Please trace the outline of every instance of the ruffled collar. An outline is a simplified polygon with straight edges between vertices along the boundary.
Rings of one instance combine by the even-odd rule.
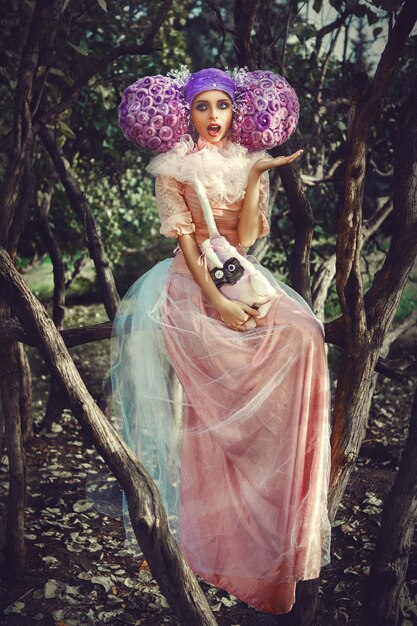
[[[265,151],[249,153],[246,148],[225,138],[217,144],[210,144],[200,137],[195,144],[190,135],[185,135],[167,152],[152,158],[146,169],[152,175],[163,175],[171,177],[180,182],[193,184],[196,177],[203,183],[209,200],[218,205],[233,204],[243,199],[245,195],[249,172],[254,162],[268,155]]]

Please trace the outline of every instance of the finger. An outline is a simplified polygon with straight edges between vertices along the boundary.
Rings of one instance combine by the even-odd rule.
[[[302,149],[299,150],[291,155],[290,156],[289,158],[292,160],[294,160],[298,158],[303,154],[304,150]]]
[[[302,149],[292,154],[287,157],[285,157],[285,163],[289,163],[292,162],[297,159],[303,154],[303,150]]]
[[[274,166],[278,166],[288,164],[300,157],[303,153],[304,151],[305,150],[301,149],[296,152],[290,155],[285,157],[283,156],[276,157],[276,158],[272,160],[272,162]]]
[[[249,316],[253,316],[255,317],[259,315],[259,311],[257,309],[253,308],[248,305],[243,305],[243,309]],[[245,321],[247,321],[246,319]]]

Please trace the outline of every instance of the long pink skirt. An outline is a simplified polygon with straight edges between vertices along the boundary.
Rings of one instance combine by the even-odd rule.
[[[123,351],[118,350],[112,383],[119,387],[130,444],[151,472],[161,491],[181,549],[192,570],[209,582],[228,591],[254,608],[273,613],[286,613],[292,608],[296,581],[318,578],[322,566],[329,562],[330,530],[327,514],[327,490],[329,474],[329,384],[322,326],[304,301],[292,291],[276,281],[268,271],[260,267],[277,289],[277,297],[267,317],[260,321],[257,328],[241,333],[229,329],[222,321],[178,256],[173,263],[164,262],[146,274],[127,295],[119,317],[119,330],[124,323],[125,342]],[[139,307],[146,310],[145,321],[131,321]],[[127,369],[136,373],[128,388],[126,384]],[[129,319],[129,336],[126,335],[126,319]],[[177,376],[184,394],[175,382]]]

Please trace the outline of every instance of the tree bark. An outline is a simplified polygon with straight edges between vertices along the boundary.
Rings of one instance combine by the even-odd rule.
[[[336,273],[336,253],[334,253],[320,263],[316,269],[312,281],[312,292],[313,310],[320,319],[324,320],[324,308],[330,286]],[[392,211],[392,203],[390,199],[378,199],[379,206],[372,217],[363,224],[362,231],[362,245],[374,234]]]
[[[26,552],[24,540],[24,523],[26,480],[25,455],[23,445],[21,430],[19,405],[20,401],[18,384],[19,378],[19,373],[17,345],[14,341],[7,351],[7,360],[3,365],[2,376],[0,386],[2,402],[2,409],[4,417],[8,459],[9,459],[9,486],[7,520],[5,538],[5,554],[7,567],[13,572],[23,569],[26,563]]]
[[[146,470],[133,454],[98,408],[85,386],[58,331],[42,306],[28,289],[4,249],[0,249],[0,287],[25,328],[36,338],[41,351],[53,374],[59,381],[62,391],[66,396],[74,415],[85,429],[95,446],[119,482],[127,497],[129,512],[133,529],[147,561],[161,589],[179,620],[183,626],[216,626],[216,621],[194,575],[183,558],[178,547],[169,530],[165,511],[157,487]]]
[[[369,395],[372,373],[378,360],[384,336],[391,322],[417,253],[416,205],[413,196],[415,182],[411,177],[416,162],[414,128],[416,121],[415,89],[403,112],[404,126],[397,143],[394,182],[394,212],[408,227],[405,234],[398,227],[382,270],[377,274],[365,301],[360,271],[362,205],[369,126],[377,119],[397,61],[417,18],[417,3],[407,0],[393,28],[377,69],[372,86],[363,74],[356,76],[348,129],[348,155],[346,168],[344,204],[338,223],[336,283],[342,310],[345,333],[345,350],[342,357],[334,407],[332,438],[332,464],[329,503],[330,518],[334,518],[359,451],[369,410]]]
[[[31,173],[29,163],[34,140],[31,105],[33,96],[33,86],[39,61],[40,43],[49,5],[48,0],[38,0],[34,7],[26,40],[23,49],[19,68],[16,88],[14,110],[13,145],[10,153],[0,194],[0,245],[9,250],[14,258],[16,247],[23,225],[28,204],[26,195],[22,191],[22,180]],[[0,337],[0,386],[2,407],[9,460],[9,501],[6,531],[6,558],[10,568],[14,570],[25,566],[24,526],[24,515],[26,480],[24,452],[22,443],[19,392],[19,370],[17,364],[17,344]],[[2,295],[0,302],[0,320],[10,319],[10,310]]]
[[[238,65],[242,67],[246,66],[250,69],[254,69],[254,61],[252,51],[252,30],[260,0],[234,0],[234,5],[233,9],[234,13],[235,33],[235,49]]]
[[[58,243],[49,223],[49,215],[53,190],[51,180],[42,194],[42,198],[39,207],[38,220],[41,236],[52,262],[54,279],[53,302],[53,310],[52,315],[54,323],[58,330],[62,329],[64,325],[65,309],[65,267],[61,251]],[[49,394],[46,410],[40,428],[49,430],[54,422],[58,421],[65,406],[59,386],[55,377],[51,376]]]
[[[114,279],[101,237],[98,225],[84,195],[77,182],[61,148],[57,143],[52,132],[45,127],[40,132],[41,137],[54,163],[71,204],[85,228],[85,236],[88,249],[95,266],[98,283],[106,311],[111,321],[115,316],[120,299],[116,287]]]
[[[409,436],[393,486],[384,503],[382,517],[382,523],[375,550],[370,574],[365,612],[366,616],[364,624],[372,626],[396,626],[398,622],[400,606],[400,594],[405,579],[411,544],[415,526],[417,522],[417,388],[411,413]]]
[[[19,377],[19,408],[22,438],[24,444],[28,443],[32,438],[34,434],[33,427],[32,404],[31,369],[23,343],[17,343],[17,357]]]
[[[310,255],[314,221],[313,211],[305,193],[303,183],[299,171],[298,166],[290,164],[279,168],[279,174],[290,205],[291,215],[291,219],[294,225],[295,233],[295,240],[293,249],[290,260],[290,274],[292,287],[311,305],[312,301],[310,279]],[[284,145],[271,151],[273,156],[284,155],[289,155],[291,152],[288,146]]]

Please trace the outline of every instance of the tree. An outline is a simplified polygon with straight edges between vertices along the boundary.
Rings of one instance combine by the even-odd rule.
[[[376,367],[394,376],[396,369],[381,358],[381,349],[417,253],[416,207],[412,194],[415,140],[397,142],[392,204],[385,174],[391,165],[388,157],[399,121],[405,119],[404,133],[414,124],[409,100],[401,114],[399,105],[416,94],[404,79],[415,65],[406,44],[417,17],[417,6],[410,0],[388,14],[389,39],[373,76],[362,51],[354,60],[348,58],[348,35],[356,19],[366,18],[377,30],[387,19],[367,4],[332,0],[339,13],[336,19],[319,30],[300,14],[301,2],[234,2],[180,5],[169,0],[148,8],[147,3],[132,2],[108,16],[97,6],[37,0],[32,13],[27,5],[20,11],[9,10],[10,24],[24,28],[23,50],[9,32],[10,65],[17,65],[15,99],[7,117],[14,116],[14,130],[3,139],[8,158],[2,189],[0,282],[4,299],[0,303],[1,396],[10,464],[10,503],[8,521],[10,562],[24,566],[23,522],[25,483],[24,453],[20,425],[23,413],[19,390],[23,385],[23,360],[15,340],[36,344],[41,349],[52,371],[54,389],[60,389],[127,493],[133,526],[151,568],[182,623],[215,623],[192,574],[187,569],[169,533],[158,492],[143,468],[117,437],[81,383],[59,335],[70,345],[109,336],[118,298],[108,253],[99,234],[106,216],[105,198],[125,195],[129,180],[139,189],[145,235],[138,239],[141,246],[149,245],[155,225],[149,182],[142,180],[142,161],[138,173],[123,179],[122,170],[134,168],[137,153],[125,151],[112,118],[128,74],[136,77],[135,59],[141,58],[141,74],[167,71],[172,45],[178,43],[177,63],[188,59],[186,42],[195,55],[195,66],[226,62],[266,67],[293,75],[292,83],[305,101],[298,139],[305,139],[308,175],[302,175],[296,165],[280,169],[283,192],[277,190],[279,180],[273,180],[274,199],[286,207],[279,215],[272,209],[272,244],[265,257],[275,269],[283,269],[283,260],[289,259],[292,286],[322,309],[335,271],[340,316],[325,326],[328,341],[343,347],[335,404],[332,444],[333,458],[330,504],[334,516],[359,450],[369,410],[371,381]],[[106,325],[59,332],[27,289],[13,266],[19,254],[34,248],[22,229],[33,226],[33,193],[39,191],[41,204],[49,202],[53,187],[57,211],[49,211],[54,230],[45,218],[46,205],[42,210],[45,247],[56,260],[56,325],[62,324],[63,270],[59,247],[70,268],[78,257],[69,253],[78,232],[86,235],[81,247],[77,241],[77,254],[84,254],[85,245],[95,262],[102,297],[110,320]],[[396,224],[387,256],[366,292],[363,282],[363,246],[384,222],[376,237],[386,238],[390,228],[384,220],[391,212]],[[318,581],[299,586],[293,618],[299,625],[312,622]],[[139,225],[129,207],[115,229],[126,228],[128,242]],[[344,58],[339,62],[334,54],[337,35],[345,31]],[[70,12],[74,28],[65,47],[60,36]],[[123,249],[106,229],[113,259]],[[318,241],[313,250],[313,281],[309,273],[314,230]],[[178,572],[181,582],[177,598],[175,583]],[[399,103],[388,97],[391,86]],[[323,4],[318,0],[313,7],[319,12]],[[85,187],[94,179],[97,190]],[[330,39],[327,50],[323,50],[326,37]],[[84,58],[82,69],[75,59]]]

